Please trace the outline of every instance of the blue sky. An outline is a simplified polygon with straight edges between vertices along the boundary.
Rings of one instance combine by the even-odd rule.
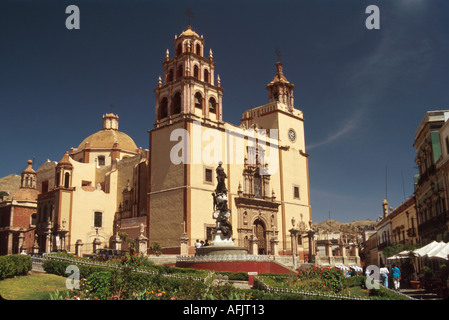
[[[449,36],[449,1],[402,0],[278,1],[172,1],[168,2],[138,1],[30,1],[1,1],[0,8],[0,136],[0,177],[22,172],[28,159],[35,159],[35,170],[48,159],[58,161],[70,147],[77,147],[84,138],[101,129],[101,115],[111,111],[120,115],[120,130],[131,136],[139,147],[148,148],[148,132],[154,124],[154,89],[162,72],[162,63],[167,48],[173,53],[173,38],[188,26],[185,10],[190,7],[194,14],[191,24],[194,30],[205,37],[206,53],[211,47],[224,90],[223,103],[223,119],[238,125],[243,111],[267,103],[266,84],[274,77],[277,47],[281,50],[285,76],[295,85],[295,107],[304,111],[306,150],[309,155],[309,167],[312,213],[314,222],[331,218],[344,222],[369,218],[375,220],[382,212],[381,203],[387,194],[390,206],[396,207],[413,194],[413,177],[417,172],[412,138],[427,110],[449,109]],[[366,7],[373,4],[380,8],[380,30],[369,30],[365,27]],[[67,30],[65,8],[72,3],[80,8],[80,30]]]

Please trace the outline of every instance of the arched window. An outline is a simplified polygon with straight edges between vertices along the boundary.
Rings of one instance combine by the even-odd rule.
[[[181,95],[178,91],[178,93],[176,93],[173,99],[173,114],[177,114],[181,113]]]
[[[31,215],[31,219],[30,224],[33,226],[35,226],[37,221],[37,215],[38,214],[34,213]]]
[[[159,106],[159,118],[162,119],[167,117],[168,115],[168,101],[166,97],[162,99]]]
[[[202,96],[198,91],[195,95],[195,100],[194,98],[195,104],[195,108],[203,109],[202,108],[202,100],[203,100]]]
[[[257,198],[262,198],[262,181],[261,177],[258,173],[254,175],[254,197]]]
[[[180,79],[183,75],[183,67],[184,66],[180,65],[177,70],[177,79]]]
[[[209,113],[214,113],[215,115],[216,111],[216,102],[214,98],[213,97],[209,99]]]
[[[199,80],[200,80],[199,69],[197,65],[195,65],[194,68],[194,78],[195,78]]]
[[[70,184],[70,175],[67,171],[67,173],[65,173],[64,178],[64,188],[69,188]]]
[[[210,82],[209,77],[209,72],[206,68],[204,71],[204,82],[210,83],[208,82]]]
[[[177,47],[176,54],[177,55],[183,54],[182,53],[182,45],[180,42]]]
[[[170,69],[168,75],[168,82],[173,82],[174,78],[174,73],[173,69]]]
[[[202,45],[198,44],[196,46],[196,54],[200,56],[201,56],[201,46]]]
[[[102,222],[102,212],[94,212],[94,227],[97,228],[102,228],[103,225],[102,224],[103,220]]]

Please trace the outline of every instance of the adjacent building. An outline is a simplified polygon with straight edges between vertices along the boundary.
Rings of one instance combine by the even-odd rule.
[[[422,244],[426,244],[434,240],[439,241],[448,240],[449,215],[447,213],[449,206],[447,192],[448,192],[447,183],[448,137],[449,133],[447,125],[447,120],[449,116],[449,110],[443,110],[439,111],[428,111],[420,124],[414,136],[414,146],[416,150],[416,156],[415,160],[419,169],[419,175],[416,180],[415,190],[417,217],[417,224],[419,240]]]
[[[146,212],[146,201],[145,197],[147,181],[145,168],[141,176],[136,177],[135,172],[140,170],[142,166],[147,166],[147,158],[146,153],[136,146],[133,140],[126,134],[118,130],[119,116],[112,114],[105,114],[102,119],[102,129],[83,140],[77,148],[73,148],[64,154],[59,162],[47,161],[37,171],[37,187],[40,192],[37,198],[37,225],[38,244],[41,252],[49,252],[57,250],[66,250],[80,254],[92,252],[94,248],[111,247],[113,236],[117,235],[122,223],[130,228],[129,218],[134,218],[136,222],[131,226],[135,234],[139,228],[139,223],[145,222]],[[129,190],[134,190],[135,196],[128,196]]]
[[[19,189],[2,198],[0,202],[0,255],[24,253],[32,253],[35,237],[35,233],[37,217],[37,199],[39,192],[36,187],[36,173],[32,167],[32,161],[28,160],[26,169],[21,174],[21,183]]]

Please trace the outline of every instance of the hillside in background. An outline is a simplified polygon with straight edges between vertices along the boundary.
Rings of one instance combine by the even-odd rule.
[[[13,174],[7,176],[6,177],[0,178],[0,192],[4,191],[10,193],[15,191],[19,189],[20,187],[21,180],[21,176]]]
[[[351,222],[345,223],[340,222],[330,219],[332,220],[326,220],[321,222],[313,223],[319,228],[324,229],[330,231],[340,231],[342,227],[347,228],[353,228],[351,227],[357,228],[358,226],[359,230],[361,230],[374,228],[377,222],[369,219],[359,221],[355,220]]]

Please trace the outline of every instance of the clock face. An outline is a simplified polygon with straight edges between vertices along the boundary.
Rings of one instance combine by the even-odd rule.
[[[288,133],[289,138],[293,143],[296,139],[296,134],[294,130],[292,129],[290,129]]]

